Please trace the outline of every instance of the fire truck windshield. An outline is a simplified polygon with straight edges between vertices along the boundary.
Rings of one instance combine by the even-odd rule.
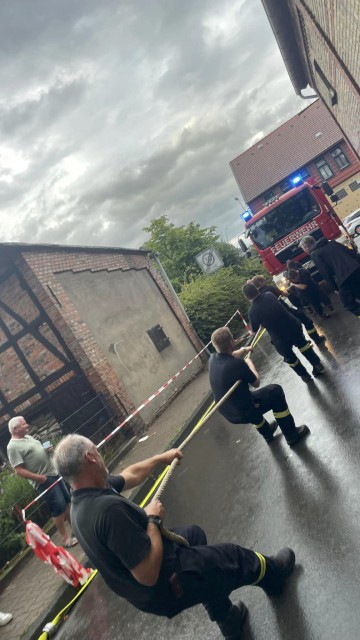
[[[313,195],[306,187],[290,198],[279,204],[273,208],[261,218],[249,226],[248,229],[250,235],[258,247],[263,250],[271,246],[276,242],[290,233],[305,223],[311,220],[320,213],[320,207]]]

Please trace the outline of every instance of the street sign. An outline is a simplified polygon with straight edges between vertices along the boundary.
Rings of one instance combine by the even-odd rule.
[[[216,271],[224,266],[223,262],[216,250],[212,247],[205,250],[200,253],[196,256],[196,260],[198,264],[203,271],[208,274],[212,273]]]

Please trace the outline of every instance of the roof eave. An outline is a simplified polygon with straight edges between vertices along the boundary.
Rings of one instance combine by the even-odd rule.
[[[18,253],[39,251],[46,252],[70,252],[111,253],[117,253],[143,255],[147,255],[153,252],[147,249],[132,249],[120,247],[96,246],[73,245],[51,244],[32,243],[10,242],[0,242],[0,250],[6,250],[12,252],[18,252]]]
[[[301,95],[301,91],[311,84],[311,80],[307,66],[298,40],[298,36],[291,11],[287,0],[262,0],[263,5],[284,61],[287,70],[295,91],[297,95]]]

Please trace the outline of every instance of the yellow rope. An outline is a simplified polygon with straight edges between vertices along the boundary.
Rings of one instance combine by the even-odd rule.
[[[59,613],[51,622],[46,624],[42,633],[38,640],[48,640],[55,632],[55,628],[58,626],[62,619],[72,606],[82,594],[97,574],[98,570],[94,570],[86,582],[77,593],[74,597]]]
[[[178,447],[181,451],[194,436],[198,430],[202,427],[235,390],[242,381],[238,380],[215,405],[213,402],[206,412],[198,422],[192,431]],[[179,463],[179,459],[175,458],[162,475],[162,479],[157,484],[158,487],[153,499],[159,499],[176,467]],[[265,331],[262,327],[260,327],[252,340],[251,347],[254,348],[261,338]],[[247,354],[246,359],[251,355]],[[152,493],[151,491],[148,495]]]
[[[66,614],[75,603],[98,573],[98,571],[94,570],[85,584],[81,588],[76,595],[59,613],[51,622],[46,624],[43,631],[37,640],[48,640],[55,633],[56,629]],[[225,401],[240,383],[238,380],[216,405],[214,400],[199,420],[189,435],[178,448],[183,448],[195,434]],[[171,465],[168,465],[160,475],[146,496],[139,505],[144,507],[159,485],[159,490],[165,487],[175,467],[179,462],[177,458]],[[254,348],[258,342],[266,330],[260,328],[256,334],[251,345]],[[165,537],[167,537],[167,531],[165,528]],[[162,486],[161,483],[166,480]],[[160,495],[157,491],[156,495]],[[245,359],[250,356],[248,355]]]

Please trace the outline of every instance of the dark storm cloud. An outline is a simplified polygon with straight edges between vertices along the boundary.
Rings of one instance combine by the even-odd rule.
[[[152,218],[166,213],[177,225],[194,220],[203,225],[216,224],[222,233],[230,237],[239,231],[239,206],[233,199],[239,192],[229,167],[229,161],[260,136],[268,132],[303,106],[294,95],[261,5],[260,0],[242,0],[218,3],[213,0],[163,0],[155,3],[111,0],[105,3],[63,0],[60,4],[54,0],[3,0],[0,6],[0,47],[3,63],[0,69],[0,202],[2,209],[2,227],[8,240],[137,246],[145,240],[143,228]]]

